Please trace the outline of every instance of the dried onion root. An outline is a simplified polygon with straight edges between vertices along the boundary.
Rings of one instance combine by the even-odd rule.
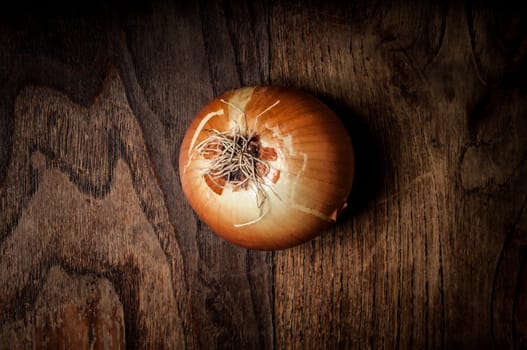
[[[269,196],[266,189],[265,176],[270,173],[271,167],[268,162],[269,158],[260,159],[260,152],[261,147],[256,131],[258,119],[267,112],[280,103],[279,99],[254,117],[254,124],[251,132],[247,128],[247,115],[241,108],[230,102],[220,99],[222,103],[233,107],[243,115],[245,127],[243,131],[238,122],[228,131],[221,132],[216,129],[204,129],[205,132],[212,133],[193,148],[191,157],[199,157],[210,160],[210,165],[203,169],[203,176],[207,176],[217,188],[222,190],[230,185],[234,191],[249,189],[255,193],[256,206],[260,211],[258,217],[247,222],[234,224],[235,228],[258,223],[268,212],[268,208],[264,206]],[[269,159],[274,160],[274,155]]]

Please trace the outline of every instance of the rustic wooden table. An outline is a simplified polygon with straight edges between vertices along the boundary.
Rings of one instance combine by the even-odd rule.
[[[527,17],[521,8],[441,1],[321,3],[202,1],[184,5],[161,2],[86,6],[75,9],[61,7],[21,8],[1,15],[0,42],[0,348],[96,349],[109,348],[269,349],[406,348],[527,348]],[[308,243],[284,251],[262,252],[239,248],[218,238],[197,218],[182,195],[178,175],[178,150],[185,129],[196,112],[209,100],[229,88],[262,84],[295,86],[315,94],[337,112],[351,132],[357,156],[357,172],[350,208],[337,225]]]

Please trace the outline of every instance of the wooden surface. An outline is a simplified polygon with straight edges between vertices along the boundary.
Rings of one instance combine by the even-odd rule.
[[[57,348],[319,349],[356,348],[527,348],[527,17],[523,9],[510,5],[505,9],[491,4],[431,1],[358,3],[257,1],[250,3],[202,1],[184,5],[160,2],[69,7],[23,7],[1,15],[0,38],[0,349]],[[357,153],[357,175],[349,209],[337,225],[313,241],[285,251],[261,252],[240,249],[216,237],[193,213],[181,193],[177,165],[179,143],[194,114],[213,97],[230,88],[263,84],[295,86],[314,93],[336,111],[350,130]]]

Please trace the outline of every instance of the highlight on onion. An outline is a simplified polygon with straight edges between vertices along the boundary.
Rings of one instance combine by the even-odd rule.
[[[265,250],[282,249],[302,243],[314,237],[334,222],[344,207],[351,190],[354,172],[354,156],[351,140],[344,126],[334,112],[316,98],[299,90],[280,87],[261,86],[241,88],[229,91],[209,102],[197,115],[184,136],[179,157],[179,169],[182,188],[189,202],[200,218],[220,236],[238,245],[248,248]]]

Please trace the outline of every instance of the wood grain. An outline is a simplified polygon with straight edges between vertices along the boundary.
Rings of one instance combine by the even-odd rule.
[[[342,2],[336,1],[267,1],[255,3],[204,0],[185,4],[166,1],[102,4],[74,7],[23,8],[2,15],[0,23],[0,321],[0,349],[55,348],[322,349],[381,348],[526,348],[527,344],[527,82],[527,13],[520,7],[471,2],[417,1]],[[337,225],[310,242],[283,252],[258,252],[242,249],[221,240],[196,217],[184,198],[177,175],[179,144],[194,114],[213,97],[232,87],[263,84],[286,85],[302,88],[318,96],[339,114],[352,136],[356,153],[357,173],[350,206]]]
[[[328,348],[476,348],[494,346],[499,348],[522,347],[525,338],[523,324],[524,269],[525,243],[519,237],[525,229],[518,227],[525,198],[526,142],[519,135],[524,134],[525,86],[509,80],[516,71],[492,61],[499,37],[491,36],[485,21],[507,21],[491,9],[433,2],[382,3],[378,8],[356,4],[347,6],[325,2],[311,7],[288,3],[274,7],[271,19],[271,55],[274,59],[271,72],[271,83],[299,86],[324,97],[347,121],[359,155],[357,189],[351,205],[356,207],[345,221],[309,244],[277,254],[275,308],[277,345],[287,348],[316,348],[323,344]],[[518,70],[526,64],[520,58],[524,49],[516,35],[517,52],[505,54],[499,60],[513,60]],[[499,82],[492,87],[482,80],[482,67]]]

